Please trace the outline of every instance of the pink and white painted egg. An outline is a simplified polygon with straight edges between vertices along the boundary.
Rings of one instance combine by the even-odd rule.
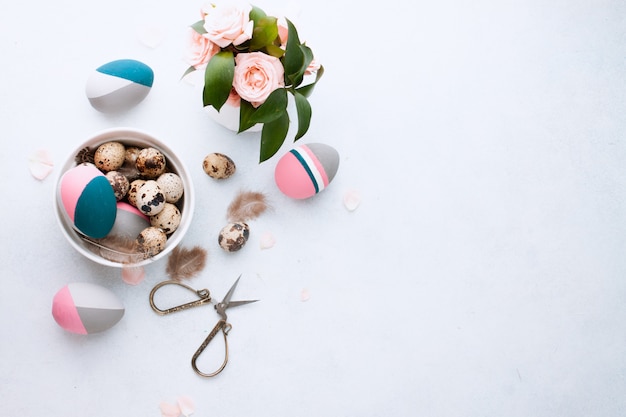
[[[275,168],[275,182],[283,194],[295,199],[304,199],[309,198],[324,190],[334,178],[338,170],[340,158],[338,152],[331,146],[320,143],[311,143],[305,145],[301,145],[291,150],[281,157]]]
[[[87,236],[94,238],[103,238],[109,233],[114,224],[117,212],[116,199],[113,188],[104,174],[93,164],[84,163],[70,169],[61,176],[58,192],[60,203],[75,229]]]
[[[81,282],[75,282],[67,285],[60,289],[53,298],[52,311],[53,319],[64,329],[73,333],[85,335],[100,332],[110,328],[120,321],[124,314],[125,309],[122,303],[116,295],[108,289],[96,284]]]

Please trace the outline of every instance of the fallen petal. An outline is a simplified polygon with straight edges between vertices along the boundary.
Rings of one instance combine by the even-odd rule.
[[[146,46],[151,48],[155,48],[161,44],[164,38],[164,31],[161,27],[155,26],[145,25],[137,28],[137,36],[140,42]]]
[[[40,149],[33,152],[29,158],[29,168],[31,173],[36,179],[41,180],[45,179],[48,175],[52,172],[54,165],[52,158],[49,152],[43,149]]]
[[[305,302],[309,300],[310,298],[310,293],[308,289],[302,289],[300,296],[300,300],[303,302]]]
[[[137,285],[142,282],[145,277],[145,271],[143,267],[139,266],[140,267],[132,266],[124,266],[122,268],[121,275],[123,280],[126,284],[133,285]]]
[[[263,249],[267,249],[272,248],[275,244],[275,239],[273,235],[269,232],[266,232],[261,236],[260,241],[260,248]]]
[[[344,206],[345,206],[348,211],[354,211],[360,205],[361,199],[361,198],[358,192],[354,190],[350,190],[346,192],[345,193],[343,199]]]
[[[183,416],[188,417],[194,413],[195,409],[195,405],[192,399],[188,396],[181,396],[176,400],[178,401],[178,405]]]
[[[170,404],[165,402],[161,402],[159,406],[161,411],[162,417],[179,417],[181,413],[181,412],[180,408],[176,405]]]

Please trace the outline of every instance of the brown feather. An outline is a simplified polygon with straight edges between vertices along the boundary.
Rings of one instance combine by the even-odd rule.
[[[232,222],[245,222],[257,218],[269,208],[265,194],[260,192],[240,191],[230,204],[227,210],[227,219]]]
[[[178,247],[174,248],[169,256],[166,268],[166,273],[174,280],[180,281],[184,279],[188,279],[197,275],[206,266],[207,251],[199,246],[196,246],[190,249]]]
[[[104,238],[92,240],[93,239],[84,238],[85,241],[91,244],[89,247],[93,252],[110,261],[130,265],[140,262],[144,259],[144,254],[140,251],[136,240],[122,236],[112,235]]]
[[[127,161],[116,171],[123,175],[127,178],[129,182],[131,182],[139,178],[140,178],[140,174],[135,164],[134,164]]]

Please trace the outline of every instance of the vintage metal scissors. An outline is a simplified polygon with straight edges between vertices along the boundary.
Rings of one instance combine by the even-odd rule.
[[[178,281],[172,280],[164,281],[156,285],[151,291],[149,299],[152,308],[158,315],[165,315],[171,313],[206,304],[211,302],[211,298],[209,290],[207,289],[196,290]],[[157,307],[154,300],[154,296],[158,290],[167,285],[177,285],[187,289],[196,294],[199,298],[198,300],[179,305],[163,310]]]
[[[214,305],[215,309],[219,315],[220,319],[193,355],[191,362],[193,370],[199,375],[203,377],[212,377],[217,375],[226,367],[228,360],[228,343],[227,336],[232,326],[227,320],[226,310],[231,307],[235,307],[255,302],[259,300],[230,301],[241,277],[241,274],[231,287],[221,302]],[[154,311],[161,315],[167,314],[193,307],[200,306],[211,301],[210,293],[207,289],[199,290],[195,290],[188,286],[177,281],[164,281],[153,288],[150,294],[150,304]],[[158,308],[154,302],[154,296],[157,290],[166,285],[179,285],[197,294],[201,299],[164,310]],[[202,372],[197,365],[197,360],[212,340],[221,329],[225,345],[225,355],[222,364],[214,371],[210,373]]]

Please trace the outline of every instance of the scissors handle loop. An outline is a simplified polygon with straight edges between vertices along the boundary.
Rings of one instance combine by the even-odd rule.
[[[203,305],[203,304],[211,302],[211,297],[208,289],[195,290],[195,289],[180,282],[172,280],[164,281],[156,285],[152,290],[149,297],[150,305],[155,312],[161,315],[165,315],[190,308]],[[200,299],[166,309],[161,309],[157,307],[154,301],[154,296],[159,289],[167,285],[178,285],[196,294]]]
[[[203,377],[213,377],[219,374],[225,367],[228,361],[228,343],[227,336],[232,327],[225,319],[220,319],[210,333],[196,351],[193,356],[191,362],[193,370],[199,375]],[[225,354],[223,362],[216,371],[209,373],[205,373],[199,370],[196,363],[199,357],[211,341],[221,329],[222,332],[225,346]]]

